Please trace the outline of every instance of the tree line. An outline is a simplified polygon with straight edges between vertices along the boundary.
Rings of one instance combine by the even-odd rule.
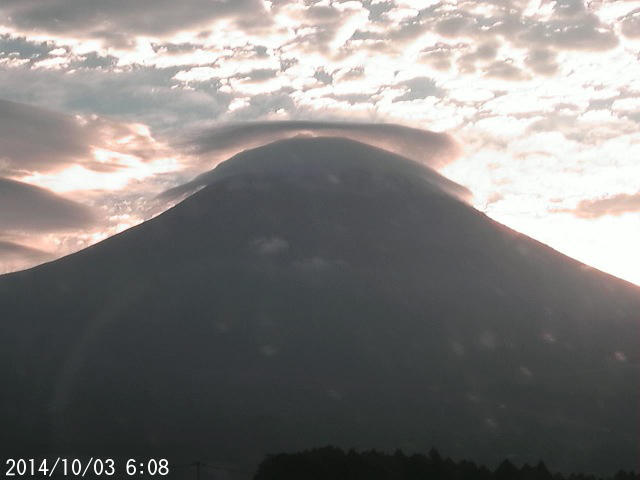
[[[259,466],[253,480],[441,480],[640,480],[640,473],[620,471],[611,477],[599,477],[582,473],[566,475],[551,472],[542,461],[534,465],[525,464],[519,467],[506,459],[494,470],[467,460],[456,462],[449,458],[443,458],[438,451],[432,448],[427,455],[420,454],[406,455],[399,450],[392,454],[387,454],[372,450],[359,453],[352,449],[345,453],[342,449],[331,446],[298,452],[269,455]]]

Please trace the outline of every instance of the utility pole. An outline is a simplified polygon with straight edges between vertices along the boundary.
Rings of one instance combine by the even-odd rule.
[[[200,480],[200,467],[203,466],[207,465],[199,461],[196,461],[191,464],[191,465],[196,466],[197,477],[197,480]]]

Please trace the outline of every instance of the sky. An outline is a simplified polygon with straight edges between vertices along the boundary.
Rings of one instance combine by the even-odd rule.
[[[159,194],[189,181],[239,150],[306,131],[345,136],[376,144],[425,163],[472,192],[470,203],[493,219],[598,269],[640,285],[640,1],[564,0],[439,2],[428,0],[181,0],[3,0],[0,4],[0,273],[38,264],[85,247],[160,213],[178,200]],[[436,132],[448,147],[432,152],[439,144],[429,132]],[[199,148],[204,141],[217,140],[216,148]]]

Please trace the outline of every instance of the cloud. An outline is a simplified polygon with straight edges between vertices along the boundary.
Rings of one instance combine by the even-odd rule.
[[[477,62],[484,62],[493,60],[496,56],[500,46],[498,42],[491,40],[479,44],[475,51],[461,55],[458,59],[458,66],[461,72],[475,72]],[[462,45],[462,50],[468,49],[468,45]]]
[[[29,260],[41,260],[52,257],[50,253],[37,249],[12,242],[0,240],[0,262],[24,259]]]
[[[316,136],[327,136],[342,137],[369,144],[396,153],[433,168],[438,168],[456,159],[460,152],[456,141],[449,135],[400,125],[346,122],[301,121],[275,121],[273,122],[258,122],[225,125],[201,132],[186,141],[185,146],[193,155],[206,156],[208,161],[212,158],[221,161],[243,150],[260,146],[278,140],[304,134]]]
[[[640,8],[634,10],[628,14],[624,16],[621,22],[621,30],[623,34],[627,37],[632,38],[640,38]]]
[[[46,56],[51,51],[56,47],[51,43],[43,42],[30,42],[24,37],[13,37],[7,34],[0,35],[0,56],[12,56],[25,59],[42,58]]]
[[[560,17],[573,17],[579,14],[587,13],[586,7],[582,0],[557,0],[554,6],[554,13]]]
[[[556,53],[548,49],[540,48],[542,49],[532,49],[525,60],[525,64],[534,72],[543,75],[552,75],[558,72],[560,66],[555,62]]]
[[[450,69],[457,50],[456,46],[440,42],[439,42],[434,45],[427,47],[420,52],[419,56],[419,60],[430,66],[436,70],[442,71],[446,71]]]
[[[598,146],[610,140],[628,135],[638,135],[637,125],[631,119],[618,117],[609,110],[597,108],[599,101],[590,101],[592,107],[580,113],[562,112],[544,112],[544,116],[533,118],[526,131],[531,135],[541,132],[552,132],[556,134],[561,134],[568,139],[584,145]]]
[[[582,200],[575,209],[569,210],[557,210],[569,212],[580,218],[596,218],[608,215],[618,216],[627,213],[631,213],[640,212],[640,193],[634,194],[620,194],[598,199],[588,200]]]
[[[93,133],[84,127],[76,118],[40,108],[0,99],[0,173],[11,174],[19,171],[48,170],[67,164],[82,160],[83,157],[88,157],[90,152],[89,145],[92,141]]]
[[[55,256],[48,252],[10,241],[0,240],[0,274],[6,273],[28,267],[38,263],[53,259]]]
[[[371,1],[364,2],[364,6],[369,12],[369,19],[374,22],[383,21],[383,15],[392,9],[394,5],[392,1],[388,0],[384,1],[379,0],[375,2]]]
[[[436,82],[432,79],[427,77],[417,77],[400,83],[399,86],[404,87],[407,91],[403,94],[395,98],[393,102],[420,100],[424,99],[430,96],[437,97],[443,96],[444,91],[440,88],[436,86]]]
[[[582,1],[564,0],[554,4],[555,8],[550,16],[534,12],[527,12],[528,2],[488,2],[478,5],[473,2],[457,2],[455,6],[447,2],[439,2],[403,17],[400,21],[388,21],[392,18],[387,15],[387,31],[382,34],[379,30],[369,32],[359,31],[355,38],[362,39],[366,38],[380,40],[385,37],[394,40],[390,48],[401,48],[427,33],[435,33],[446,41],[450,39],[472,40],[476,42],[497,42],[501,45],[511,45],[526,49],[550,46],[565,50],[582,50],[601,51],[613,49],[619,42],[613,27],[600,20],[597,14],[586,8]],[[625,20],[630,29],[634,20]]]
[[[96,216],[89,208],[72,201],[41,188],[0,177],[0,233],[14,231],[26,231],[41,232],[81,228],[88,226],[95,222]]]
[[[578,18],[570,17],[563,17],[546,22],[537,22],[528,24],[522,31],[518,39],[523,46],[529,42],[537,46],[551,46],[566,50],[578,50],[601,51],[611,50],[618,45],[619,40],[612,28],[602,23],[596,15],[590,13],[586,13]]]
[[[267,19],[264,2],[257,0],[185,0],[178,2],[170,0],[114,0],[110,1],[94,0],[4,0],[0,7],[0,17],[11,19],[11,25],[22,30],[43,32],[74,37],[103,39],[115,45],[126,43],[130,34],[161,36],[192,28],[205,28],[215,21],[223,19],[232,20],[243,26],[264,25]]]
[[[347,108],[350,119],[372,119],[395,122],[407,119],[442,131],[460,127],[464,112],[441,113],[445,102],[439,102],[437,113],[433,108],[431,92],[418,85],[400,85],[410,79],[431,79],[440,87],[446,87],[439,99],[463,90],[463,82],[481,82],[486,89],[510,89],[505,80],[535,81],[538,75],[552,76],[576,69],[572,58],[584,50],[601,51],[616,47],[616,32],[594,2],[587,6],[572,0],[541,5],[537,11],[529,11],[528,2],[432,3],[424,9],[419,2],[295,2],[287,0],[262,3],[257,12],[274,25],[257,33],[241,30],[235,23],[237,6],[249,2],[210,2],[225,20],[225,28],[193,25],[170,37],[154,37],[145,30],[162,8],[153,8],[146,17],[141,14],[151,7],[151,0],[110,5],[88,0],[86,9],[74,13],[69,10],[81,0],[50,0],[62,17],[59,23],[74,26],[78,18],[124,19],[118,33],[127,32],[131,45],[106,49],[99,43],[82,36],[76,40],[37,34],[20,27],[19,18],[32,16],[33,12],[49,9],[49,3],[31,1],[7,3],[6,11],[19,9],[0,44],[5,53],[0,88],[11,98],[69,111],[118,116],[122,120],[145,123],[159,133],[213,121],[229,122],[266,119],[326,118]],[[177,5],[176,22],[180,24],[180,11],[198,7],[201,0],[187,0]],[[618,7],[614,18],[620,23],[625,9]],[[345,71],[363,75],[353,82]],[[42,29],[59,27],[43,21]],[[376,51],[376,61],[371,63],[371,51]],[[574,73],[569,81],[580,78],[582,74]],[[416,108],[425,99],[425,109]],[[255,16],[252,9],[246,24]]]
[[[3,95],[21,103],[33,104],[53,110],[77,112],[89,121],[94,114],[104,118],[118,119],[122,123],[141,123],[153,127],[155,131],[163,132],[181,128],[186,124],[215,118],[226,111],[232,95],[219,91],[219,82],[200,84],[197,89],[172,88],[172,78],[180,71],[180,67],[166,68],[129,67],[103,71],[99,69],[76,69],[71,73],[18,67],[4,69],[0,78],[0,91]]]
[[[485,71],[485,76],[492,78],[498,78],[504,80],[518,81],[519,80],[525,80],[527,77],[521,70],[510,62],[506,61],[496,61],[491,63]]]
[[[283,176],[290,179],[324,178],[328,185],[341,184],[340,175],[344,174],[348,176],[353,169],[361,169],[364,161],[370,167],[381,171],[402,172],[402,177],[416,179],[424,187],[423,181],[438,192],[447,194],[468,203],[472,195],[467,188],[444,177],[431,168],[424,168],[417,162],[395,155],[391,151],[366,145],[368,137],[363,136],[359,141],[350,137],[348,127],[343,131],[337,129],[338,124],[328,124],[336,134],[328,136],[326,132],[313,134],[310,129],[306,135],[299,134],[293,138],[286,136],[281,140],[269,142],[260,148],[242,148],[242,153],[232,157],[235,161],[223,162],[213,169],[199,175],[191,181],[170,189],[159,196],[162,201],[171,200],[189,195],[206,186],[241,173],[250,173],[272,176]],[[360,124],[359,127],[370,127],[369,135],[393,128],[413,130],[431,138],[430,142],[423,138],[422,165],[428,164],[430,149],[437,156],[438,143],[453,141],[447,135],[390,125],[368,125]],[[385,188],[405,188],[396,182],[385,184]],[[268,128],[270,124],[260,124],[261,128]],[[201,151],[206,152],[210,146],[206,146]],[[312,122],[294,122],[308,124]],[[394,144],[388,142],[391,149]],[[277,125],[284,122],[273,122]],[[205,142],[211,141],[205,137]],[[227,134],[223,138],[230,138]]]
[[[109,172],[116,173],[121,172],[131,165],[133,157],[138,162],[150,162],[165,153],[162,148],[151,136],[147,128],[140,125],[119,122],[94,115],[82,116],[67,115],[35,106],[0,99],[0,174],[17,178],[36,173],[40,174],[60,171],[72,165],[80,165],[88,170],[101,173]]]

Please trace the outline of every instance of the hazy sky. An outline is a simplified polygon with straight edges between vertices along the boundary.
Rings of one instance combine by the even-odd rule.
[[[326,124],[319,130],[386,143],[393,150],[420,157],[420,148],[412,153],[403,131],[362,129],[352,123],[393,123],[442,133],[460,147],[421,159],[473,192],[472,204],[491,217],[591,265],[640,285],[640,1],[505,1],[435,2],[427,0],[359,1],[225,0],[3,0],[0,4],[0,271],[9,271],[74,251],[150,217],[169,205],[153,197],[213,167],[225,155],[249,145],[299,132],[299,125],[233,130],[237,142],[212,152],[192,148],[193,133],[232,122],[301,120],[351,122],[345,127]]]

